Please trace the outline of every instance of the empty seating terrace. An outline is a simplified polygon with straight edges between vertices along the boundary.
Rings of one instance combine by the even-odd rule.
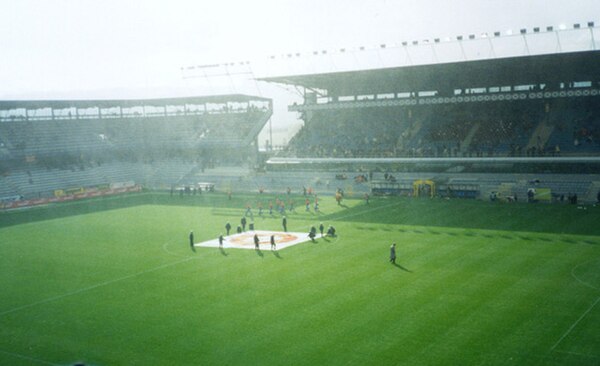
[[[0,173],[2,177],[2,189],[0,197],[19,195],[28,198],[51,196],[54,190],[87,187],[130,181],[149,187],[168,187],[178,183],[194,169],[200,169],[202,160],[214,164],[215,151],[224,150],[223,159],[248,160],[247,150],[272,114],[272,101],[264,98],[240,95],[197,97],[150,100],[91,101],[0,101]]]
[[[49,155],[63,153],[109,152],[113,150],[124,150],[174,148],[192,148],[204,145],[211,146],[243,143],[259,119],[264,116],[264,112],[253,111],[248,113],[222,114],[210,114],[202,116],[182,116],[127,119],[61,120],[18,121],[0,122],[0,133],[3,137],[3,142],[8,152],[15,156],[38,155]]]
[[[134,182],[149,188],[166,189],[181,182],[185,177],[197,168],[197,164],[185,161],[168,160],[151,163],[114,162],[92,167],[87,167],[83,169],[75,168],[71,170],[59,169],[31,168],[27,170],[16,170],[1,178],[2,186],[0,190],[0,197],[20,195],[27,199],[53,196],[55,190],[71,190],[91,187],[108,186],[112,183],[123,182]]]

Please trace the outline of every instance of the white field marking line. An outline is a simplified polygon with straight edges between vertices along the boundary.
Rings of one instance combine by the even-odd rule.
[[[162,247],[164,252],[168,253],[166,254],[172,255],[179,258],[198,259],[198,257],[188,256],[184,256],[171,251],[168,248],[169,245],[171,245],[171,242],[165,242]]]
[[[599,259],[593,259],[591,260],[585,261],[581,263],[578,264],[572,268],[571,273],[572,277],[585,286],[589,287],[596,290],[600,290],[600,288],[599,288],[588,283],[578,278],[575,274],[575,270],[580,266],[587,263],[598,260]]]
[[[0,316],[2,316],[39,305],[47,303],[64,298],[75,295],[115,283],[159,270],[186,262],[193,259],[193,257],[188,257],[178,261],[165,264],[149,269],[118,278],[100,283],[63,294],[55,296],[11,309],[6,311],[0,312]]]
[[[34,209],[48,207],[56,207],[56,205],[67,206],[67,207],[73,205],[80,204],[83,202],[93,200],[115,200],[123,198],[121,194],[116,194],[114,195],[98,197],[91,197],[60,202],[49,202],[44,204],[14,208],[5,209],[5,212],[20,210]],[[152,194],[151,192],[137,192],[141,196],[146,196]],[[134,206],[126,206],[124,207],[114,208],[116,209],[129,208]],[[0,212],[4,212],[1,209]],[[137,193],[135,192],[129,192],[132,193]],[[98,211],[93,211],[92,213]]]
[[[575,352],[564,351],[560,350],[556,350],[553,352],[565,354],[574,355],[582,357],[597,359],[600,357],[598,356],[592,355],[579,353]]]
[[[338,221],[346,219],[350,217],[361,215],[368,212],[377,211],[381,209],[386,208],[397,205],[401,204],[397,202],[392,202],[392,203],[382,206],[364,210],[359,212],[342,216],[336,218],[331,221]]]
[[[53,363],[43,360],[24,355],[12,352],[9,352],[4,350],[0,350],[0,353],[2,353],[15,357],[35,362],[46,365],[56,366],[60,366],[62,365],[58,364]]]
[[[561,337],[552,347],[549,352],[553,352],[555,349],[562,341],[575,327],[600,301],[600,297],[599,296],[593,304],[577,319]]]

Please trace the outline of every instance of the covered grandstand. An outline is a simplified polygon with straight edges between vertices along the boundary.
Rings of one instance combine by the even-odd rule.
[[[471,190],[459,196],[485,198],[500,191],[507,196],[524,195],[541,181],[564,183],[552,184],[552,195],[557,201],[573,193],[594,202],[600,183],[600,56],[596,26],[591,21],[584,29],[578,23],[570,30],[536,29],[505,37],[500,34],[462,37],[450,41],[404,42],[397,49],[396,65],[374,69],[336,70],[320,73],[285,75],[263,78],[270,82],[292,85],[302,92],[304,103],[289,106],[289,110],[298,113],[305,124],[285,150],[268,161],[269,170],[280,171],[306,169],[368,172],[376,180],[382,180],[383,172],[392,173],[409,188],[403,189],[399,186],[395,193],[414,194],[412,182],[423,179],[431,180],[444,189],[436,191],[441,195],[454,196],[453,187],[462,184]]]
[[[266,98],[244,95],[224,95],[219,96],[134,100],[64,100],[0,101],[0,197],[13,198],[41,198],[117,185],[124,182],[151,188],[169,188],[189,183],[185,178],[205,169],[232,165],[254,167],[258,152],[257,135],[272,115],[272,101]]]

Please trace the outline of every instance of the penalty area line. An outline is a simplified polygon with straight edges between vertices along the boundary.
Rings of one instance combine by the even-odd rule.
[[[551,352],[555,351],[555,349],[567,336],[577,325],[600,301],[600,297],[598,297],[594,303],[592,303],[590,307],[577,319],[551,348],[550,351]]]
[[[578,268],[583,265],[595,261],[599,260],[597,259],[593,259],[578,264],[572,268],[571,272],[571,276],[577,280],[577,281],[583,285],[596,290],[600,290],[600,288],[593,285],[584,281],[578,277],[575,273],[577,269]]]
[[[342,221],[345,219],[356,216],[363,215],[366,213],[376,211],[394,206],[399,205],[401,204],[397,202],[393,202],[386,205],[381,206],[367,209],[354,213],[340,216],[332,219],[332,221]]]
[[[4,311],[0,312],[0,316],[3,316],[39,305],[48,303],[71,296],[79,294],[112,284],[139,276],[173,266],[192,260],[194,257],[185,257],[187,258],[174,262],[168,263],[149,269],[138,272],[111,280],[106,281],[63,294],[51,297]]]
[[[0,353],[2,353],[13,357],[22,359],[46,365],[55,366],[60,366],[62,365],[43,360],[28,356],[17,353],[7,351],[3,350],[0,349]]]
[[[179,258],[198,259],[199,259],[199,257],[189,256],[182,255],[172,251],[167,248],[173,243],[169,242],[167,242],[163,244],[162,248],[164,252],[168,254]]]

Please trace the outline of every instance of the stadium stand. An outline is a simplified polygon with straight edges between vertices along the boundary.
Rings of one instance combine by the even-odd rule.
[[[220,165],[241,165],[255,162],[257,153],[257,135],[273,113],[270,99],[241,95],[218,96],[147,100],[65,101],[0,101],[0,164],[3,184],[0,197],[11,197],[19,195],[25,198],[53,197],[57,192],[109,185],[121,182],[133,182],[144,187],[166,189],[179,184],[187,176],[195,171]]]
[[[388,68],[267,77],[262,80],[295,86],[299,90],[304,90],[304,103],[289,105],[289,110],[297,112],[304,123],[300,131],[290,142],[289,146],[267,162],[267,170],[287,176],[295,171],[312,169],[320,174],[334,170],[346,170],[349,176],[361,170],[375,176],[370,185],[380,192],[415,195],[414,182],[431,181],[438,196],[486,198],[491,196],[526,197],[529,190],[538,188],[554,200],[573,194],[595,203],[600,171],[600,112],[600,81],[596,78],[600,73],[600,51],[585,49],[577,52],[554,52],[503,57],[478,58],[442,63],[411,64]],[[391,172],[396,180],[392,182],[377,177],[378,172]]]
[[[304,125],[283,150],[259,152],[257,136],[272,114],[272,100],[254,96],[234,95],[144,100],[64,101],[0,101],[0,173],[2,177],[0,197],[47,198],[59,192],[130,182],[149,188],[170,190],[210,181],[222,190],[279,191],[309,187],[328,195],[339,189],[358,194],[366,193],[420,195],[424,192],[450,198],[526,197],[532,189],[537,189],[553,202],[575,193],[585,201],[594,202],[600,185],[600,51],[583,47],[537,52],[479,57],[479,53],[443,61],[414,62],[394,67],[266,77],[262,81],[291,85],[303,92],[304,102],[287,107],[298,114]],[[463,51],[468,41],[453,44]],[[426,47],[435,51],[436,45]]]

